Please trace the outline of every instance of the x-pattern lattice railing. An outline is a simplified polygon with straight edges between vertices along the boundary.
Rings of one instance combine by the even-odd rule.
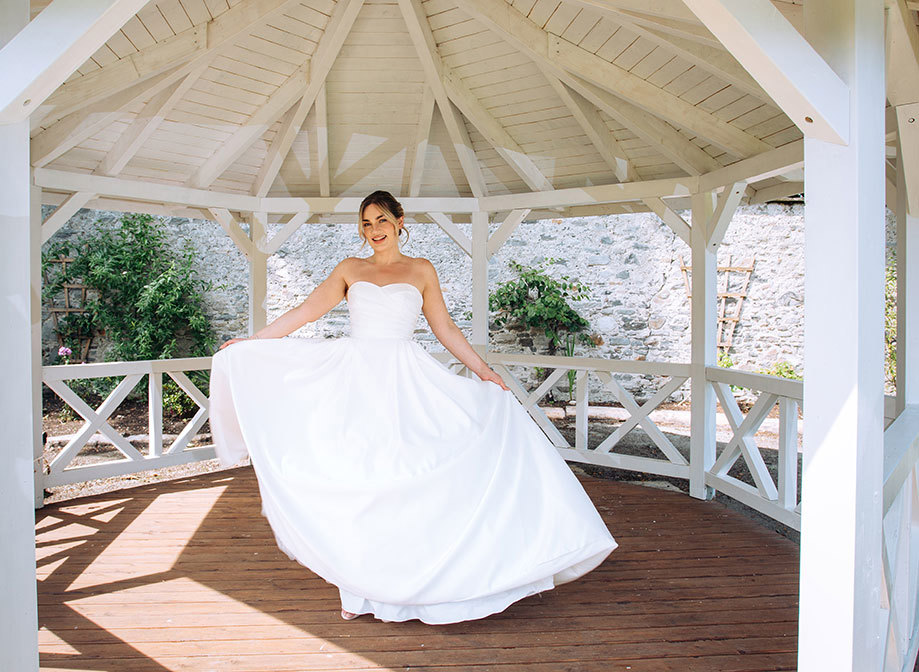
[[[559,450],[560,454],[568,460],[681,478],[689,478],[689,462],[663,431],[655,424],[650,415],[689,379],[689,365],[587,358],[489,353],[488,360],[496,369],[529,413]],[[588,412],[589,378],[592,374],[630,415],[594,448],[588,446]],[[574,446],[567,440],[538,404],[568,371],[575,371],[575,421]],[[656,376],[668,379],[653,396],[642,404],[613,376],[618,373]],[[614,448],[636,427],[640,427],[659,450],[664,459],[614,452]],[[548,376],[532,391],[528,391],[511,371],[510,366],[538,367],[549,370]]]
[[[907,406],[884,432],[884,476],[882,542],[882,565],[883,583],[881,593],[883,618],[886,629],[883,651],[884,658],[882,669],[886,672],[912,672],[919,653],[919,406]]]
[[[184,372],[210,369],[210,358],[188,358],[181,359],[43,366],[43,382],[86,421],[65,446],[50,462],[41,484],[46,487],[120,475],[211,458],[215,455],[213,446],[187,448],[189,444],[208,418],[209,401],[207,395],[196,387]],[[148,450],[145,455],[109,424],[109,418],[144,376],[148,377]],[[162,403],[162,389],[164,372],[198,405],[198,410],[168,446],[164,446]],[[113,391],[94,409],[69,386],[67,380],[124,376]],[[107,439],[123,458],[94,464],[74,465],[75,460],[89,441],[98,432]]]
[[[803,383],[755,373],[712,367],[706,367],[706,378],[714,390],[732,432],[731,438],[706,474],[706,484],[795,529],[800,530],[800,504],[798,500],[798,437],[799,409],[803,401]],[[773,479],[756,439],[756,435],[769,415],[778,406],[778,430],[777,479]],[[733,386],[758,394],[754,403],[746,414],[742,412],[733,391]],[[752,483],[728,474],[741,458],[749,471]]]

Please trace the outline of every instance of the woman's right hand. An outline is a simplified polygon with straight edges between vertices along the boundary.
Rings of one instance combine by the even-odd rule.
[[[234,343],[247,340],[251,340],[248,338],[232,338],[219,346],[218,351]]]

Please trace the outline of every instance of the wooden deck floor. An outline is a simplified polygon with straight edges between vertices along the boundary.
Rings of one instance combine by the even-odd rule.
[[[582,481],[620,545],[602,566],[581,579],[514,604],[504,612],[481,620],[444,626],[427,626],[418,622],[386,624],[365,616],[349,623],[340,620],[337,590],[279,552],[261,511],[257,483],[250,467],[50,505],[37,513],[41,669],[137,672],[232,670],[434,670],[445,672],[526,670],[530,672],[595,671],[738,671],[795,669],[799,556],[796,545],[717,503],[699,502],[681,494],[583,477]]]

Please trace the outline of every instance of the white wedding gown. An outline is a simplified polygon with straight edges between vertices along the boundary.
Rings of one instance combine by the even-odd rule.
[[[517,600],[579,577],[597,566],[618,546],[579,482],[514,395],[493,383],[457,376],[411,339],[423,303],[419,289],[407,283],[380,285],[358,280],[347,293],[352,335],[334,340],[289,338],[241,341],[217,352],[212,359],[210,421],[220,463],[230,466],[250,454],[266,515],[281,550],[339,588],[343,609],[392,621],[416,619],[434,625],[480,618],[501,611]]]

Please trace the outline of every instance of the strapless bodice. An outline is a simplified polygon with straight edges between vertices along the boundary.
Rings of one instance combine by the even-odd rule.
[[[422,293],[411,283],[393,283],[383,286],[367,281],[355,281],[349,288],[346,296],[349,312],[352,338],[371,339],[394,339],[411,340],[413,335],[423,302]]]

